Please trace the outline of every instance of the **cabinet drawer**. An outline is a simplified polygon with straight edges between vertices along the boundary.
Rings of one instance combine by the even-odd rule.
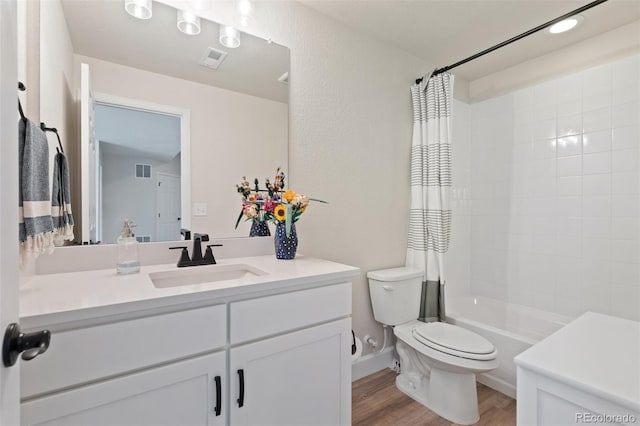
[[[226,353],[221,351],[216,353],[170,364],[100,382],[28,401],[21,404],[21,424],[25,426],[85,426],[90,425],[155,426],[196,425],[221,426],[226,423],[226,394],[224,390],[226,374]],[[215,411],[219,399],[220,405],[219,411]],[[216,386],[216,376],[220,384]]]
[[[230,343],[233,344],[247,341],[347,316],[351,314],[352,307],[351,300],[351,282],[335,285],[242,301],[230,304]]]
[[[21,397],[24,398],[130,371],[220,348],[226,344],[226,304],[154,316],[52,334],[51,345],[46,353],[21,366]]]

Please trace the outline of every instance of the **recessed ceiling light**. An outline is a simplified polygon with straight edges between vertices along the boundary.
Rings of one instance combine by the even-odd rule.
[[[549,27],[547,31],[552,34],[557,34],[565,32],[570,30],[574,28],[583,21],[584,18],[580,15],[576,15],[556,23]]]
[[[125,9],[130,15],[142,20],[150,19],[152,16],[152,0],[125,0]]]

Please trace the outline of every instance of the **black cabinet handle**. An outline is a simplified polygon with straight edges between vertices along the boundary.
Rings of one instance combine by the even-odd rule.
[[[242,369],[238,369],[237,371],[239,378],[239,397],[237,401],[239,407],[243,407],[244,403],[244,370]]]
[[[215,416],[220,416],[221,412],[221,377],[219,376],[215,376],[214,381],[215,379],[216,395],[216,404],[214,408]]]

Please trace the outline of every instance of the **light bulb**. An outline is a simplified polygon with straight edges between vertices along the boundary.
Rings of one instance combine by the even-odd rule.
[[[125,10],[132,16],[136,18],[145,20],[152,18],[152,0],[125,0]]]
[[[200,33],[201,29],[200,18],[191,12],[182,10],[177,10],[177,26],[180,31],[186,34],[191,35],[196,35]]]
[[[236,29],[232,27],[228,26],[220,25],[220,36],[219,40],[220,44],[228,48],[236,48],[240,46],[240,32]]]

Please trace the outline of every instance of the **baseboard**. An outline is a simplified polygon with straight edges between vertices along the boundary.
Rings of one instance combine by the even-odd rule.
[[[371,353],[363,356],[353,363],[352,364],[352,382],[372,374],[387,368],[391,365],[393,357],[393,347],[388,347],[379,353]]]
[[[489,387],[510,397],[516,400],[516,387],[513,385],[503,380],[499,379],[495,377],[490,374],[477,374],[477,381]]]

